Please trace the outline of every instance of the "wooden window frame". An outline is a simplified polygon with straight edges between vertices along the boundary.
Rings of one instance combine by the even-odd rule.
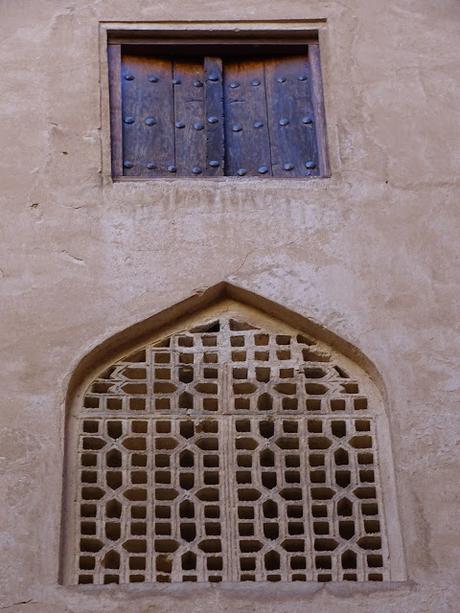
[[[172,54],[174,49],[188,47],[205,52],[210,56],[228,49],[237,49],[243,46],[266,52],[281,52],[286,49],[308,50],[312,81],[312,98],[318,153],[318,175],[302,179],[330,177],[330,170],[327,146],[327,135],[318,30],[267,31],[261,30],[253,30],[241,33],[236,31],[223,31],[218,34],[214,31],[166,30],[152,32],[145,30],[120,29],[107,32],[107,51],[109,82],[111,164],[112,181],[130,181],[173,180],[184,179],[188,177],[139,177],[123,175],[123,164],[121,70],[122,50],[123,46],[156,48],[163,50],[170,49]],[[231,175],[203,176],[203,179],[225,179],[250,180],[256,177],[235,177]],[[289,179],[290,177],[270,177],[263,179]]]

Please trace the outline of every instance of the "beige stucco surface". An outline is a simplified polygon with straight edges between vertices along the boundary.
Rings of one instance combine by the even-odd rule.
[[[1,0],[0,4],[1,52],[0,135],[1,145],[1,358],[3,378],[0,418],[0,609],[15,612],[59,613],[204,611],[337,612],[456,612],[460,602],[459,389],[459,223],[460,105],[460,6],[456,0],[353,0],[321,2],[300,0],[124,1]],[[398,584],[356,585],[225,587],[110,588],[66,587],[58,584],[66,386],[77,364],[93,348],[113,334],[223,280],[265,297],[317,322],[356,346],[375,364],[385,384],[408,580]],[[195,21],[323,20],[321,43],[332,178],[307,181],[179,180],[112,184],[109,176],[105,62],[101,54],[100,21],[168,22],[177,19]]]

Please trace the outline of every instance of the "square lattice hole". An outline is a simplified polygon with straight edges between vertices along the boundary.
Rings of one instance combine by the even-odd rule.
[[[316,399],[308,398],[306,401],[306,409],[309,411],[320,411],[321,409],[321,401],[320,399]]]
[[[268,345],[269,343],[269,335],[265,334],[255,334],[254,337],[254,344],[258,346]]]
[[[129,409],[135,411],[144,411],[146,408],[146,399],[144,398],[130,398],[129,401]]]
[[[332,411],[344,411],[346,408],[346,403],[344,399],[331,399],[330,402],[330,406]]]

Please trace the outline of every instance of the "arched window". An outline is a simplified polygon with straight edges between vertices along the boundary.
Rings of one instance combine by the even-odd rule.
[[[393,578],[384,501],[391,507],[390,458],[381,462],[380,456],[390,454],[380,398],[367,374],[350,360],[285,323],[237,308],[192,319],[188,326],[171,330],[103,367],[75,400],[69,433],[69,475],[71,479],[67,508],[66,576],[69,583],[79,583],[297,581],[380,581]]]

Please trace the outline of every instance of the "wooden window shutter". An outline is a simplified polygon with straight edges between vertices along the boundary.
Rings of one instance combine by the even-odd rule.
[[[215,55],[194,54],[160,58],[134,51],[124,52],[122,46],[113,45],[110,49],[110,65],[113,172],[115,176],[138,177],[248,176],[301,177],[322,174],[324,145],[319,143],[317,126],[323,119],[318,101],[318,86],[315,80],[314,51],[284,55],[262,54],[255,58],[237,57],[237,50]]]
[[[225,63],[226,167],[226,175],[269,175],[277,177],[294,176],[304,176],[318,173],[318,159],[310,83],[311,79],[307,55],[269,58],[256,61],[230,62]]]

